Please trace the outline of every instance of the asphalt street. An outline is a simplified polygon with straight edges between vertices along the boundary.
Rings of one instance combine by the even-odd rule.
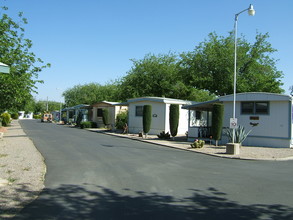
[[[37,120],[24,120],[19,122],[26,133],[32,140],[45,159],[47,167],[47,173],[45,179],[45,189],[36,200],[25,208],[15,219],[131,219],[263,219],[293,219],[293,161],[251,161],[217,158],[199,154],[112,136],[65,126],[41,122]]]

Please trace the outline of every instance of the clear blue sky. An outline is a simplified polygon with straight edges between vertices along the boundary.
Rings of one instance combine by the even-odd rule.
[[[276,1],[270,0],[211,0],[207,1],[189,0],[59,0],[0,0],[0,5],[9,7],[7,13],[14,18],[19,11],[23,12],[29,23],[25,27],[25,37],[33,41],[32,51],[43,60],[52,64],[51,68],[43,70],[39,75],[40,79],[44,80],[44,84],[37,84],[39,94],[34,95],[36,99],[60,101],[62,92],[75,85],[96,82],[102,84],[125,76],[132,66],[130,59],[142,59],[147,52],[157,54],[162,53],[192,51],[194,47],[204,40],[210,32],[215,32],[219,35],[227,36],[228,32],[233,30],[234,20],[234,15],[248,7],[251,2],[257,12],[253,18],[246,13],[240,15],[238,25],[238,33],[244,35],[248,41],[253,42],[257,31],[264,34],[268,32],[270,36],[269,41],[277,51],[273,56],[279,60],[277,68],[284,73],[284,92],[289,95],[289,86],[293,85],[293,61],[292,57],[293,49],[293,12],[293,0]]]

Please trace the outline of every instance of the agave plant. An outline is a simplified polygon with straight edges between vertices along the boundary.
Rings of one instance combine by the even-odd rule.
[[[158,135],[157,136],[158,138],[163,139],[170,139],[170,135],[169,132],[165,133],[165,131],[163,131]]]
[[[241,125],[240,124],[236,130],[235,128],[235,141],[233,142],[238,143],[242,144],[241,143],[245,140],[252,130],[251,130],[247,132],[246,132],[244,127]],[[229,128],[230,129],[226,129],[225,133],[228,137],[229,138],[229,142],[232,142],[233,136],[233,129]]]

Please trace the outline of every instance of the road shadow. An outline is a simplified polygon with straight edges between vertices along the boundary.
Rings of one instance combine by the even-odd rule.
[[[40,197],[20,212],[14,219],[20,220],[27,219],[56,219],[60,220],[75,219],[99,219],[104,220],[113,219],[126,220],[166,219],[170,220],[177,219],[184,219],[188,220],[199,219],[219,220],[220,219],[230,220],[259,219],[271,219],[286,220],[293,219],[293,211],[292,207],[281,205],[265,205],[261,204],[243,205],[229,200],[225,197],[225,193],[221,192],[214,188],[209,188],[204,191],[194,189],[190,189],[191,193],[191,197],[181,198],[181,199],[166,195],[161,195],[157,193],[148,193],[141,191],[134,191],[125,188],[121,194],[105,187],[89,185],[86,184],[81,186],[75,185],[63,185],[58,188],[52,189],[46,189],[41,193]]]

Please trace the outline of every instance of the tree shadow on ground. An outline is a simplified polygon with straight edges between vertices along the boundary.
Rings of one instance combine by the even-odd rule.
[[[250,205],[243,205],[225,198],[225,193],[221,192],[214,188],[210,188],[204,191],[194,189],[190,189],[192,196],[180,199],[165,195],[161,195],[157,193],[148,193],[141,191],[133,191],[129,189],[124,189],[123,193],[118,193],[110,189],[98,186],[84,184],[83,186],[73,185],[64,185],[55,189],[46,189],[41,193],[40,197],[24,209],[19,214],[15,219],[23,220],[24,219],[60,219],[64,220],[69,219],[99,219],[103,220],[113,219],[142,220],[149,219],[153,220],[160,219],[181,219],[210,219],[214,220],[225,219],[225,220],[236,219],[273,219],[284,220],[293,219],[293,208],[282,205],[264,205],[260,204]]]

